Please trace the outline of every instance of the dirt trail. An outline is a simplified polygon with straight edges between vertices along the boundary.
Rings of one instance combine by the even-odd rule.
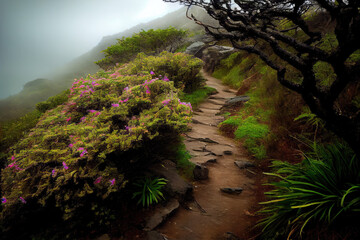
[[[216,159],[216,163],[206,163],[209,170],[209,180],[198,181],[194,183],[194,197],[196,201],[190,204],[187,209],[183,207],[178,210],[168,221],[156,230],[172,240],[190,240],[235,239],[224,237],[229,231],[241,239],[248,239],[249,230],[254,226],[256,220],[252,215],[256,202],[256,176],[252,173],[251,169],[240,169],[234,163],[235,160],[239,160],[252,161],[247,158],[244,149],[231,139],[221,135],[217,127],[218,123],[222,121],[223,117],[216,115],[227,99],[235,96],[235,91],[221,84],[220,81],[204,73],[203,74],[207,81],[207,85],[216,88],[218,93],[212,96],[205,102],[201,104],[198,110],[194,112],[194,123],[191,124],[192,131],[187,134],[185,142],[187,149],[193,157],[192,160],[195,163],[204,163],[212,159]],[[237,195],[224,193],[219,190],[224,187],[243,188],[242,194]]]

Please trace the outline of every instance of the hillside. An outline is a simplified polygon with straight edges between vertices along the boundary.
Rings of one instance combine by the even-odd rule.
[[[105,56],[101,51],[117,42],[116,40],[123,37],[128,37],[137,32],[144,30],[163,28],[171,26],[180,29],[188,29],[189,31],[196,32],[202,31],[201,27],[196,24],[185,16],[186,8],[184,8],[168,14],[163,17],[154,20],[144,24],[137,25],[125,31],[110,36],[106,36],[99,42],[100,43],[88,52],[80,56],[64,66],[60,67],[49,76],[43,76],[50,81],[44,82],[35,81],[31,89],[25,88],[19,93],[0,101],[0,121],[13,119],[21,116],[34,109],[36,103],[43,101],[52,96],[70,87],[74,78],[84,77],[88,74],[93,74],[99,70],[99,68],[94,62],[101,59]],[[192,8],[191,11],[205,21],[210,21],[205,15],[205,13],[202,9]],[[189,39],[189,41],[194,41],[193,39]]]

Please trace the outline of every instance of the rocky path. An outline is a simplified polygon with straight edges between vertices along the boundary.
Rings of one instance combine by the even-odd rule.
[[[230,139],[221,135],[217,127],[218,123],[222,121],[224,117],[216,115],[229,98],[235,97],[235,92],[227,87],[222,85],[220,81],[204,73],[203,73],[207,80],[207,85],[216,88],[218,93],[213,95],[194,112],[193,122],[191,125],[192,131],[187,134],[185,138],[185,142],[187,149],[193,157],[191,161],[195,163],[201,164],[209,169],[209,179],[194,182],[194,197],[195,201],[184,207],[182,207],[160,227],[156,230],[171,240],[248,239],[248,234],[251,227],[255,225],[256,220],[253,216],[253,208],[256,203],[256,176],[252,168],[240,168],[233,162],[238,161],[240,166],[243,162],[251,163],[251,160],[246,157],[246,153],[237,143]],[[222,188],[231,188],[223,190],[238,190],[238,193],[227,193],[220,190]]]

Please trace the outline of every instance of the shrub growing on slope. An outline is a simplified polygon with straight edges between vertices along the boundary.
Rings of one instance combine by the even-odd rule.
[[[143,53],[138,54],[135,60],[128,65],[122,72],[128,74],[134,74],[142,72],[145,73],[151,71],[155,72],[158,77],[166,77],[171,79],[174,83],[175,87],[182,89],[184,92],[189,93],[197,89],[202,85],[204,81],[199,72],[202,67],[203,63],[201,60],[190,55],[181,53],[176,53],[175,55],[169,52],[164,51],[158,56],[147,56]]]
[[[116,63],[125,63],[130,61],[134,59],[138,53],[143,52],[147,54],[158,54],[163,51],[167,48],[171,51],[175,51],[177,46],[179,46],[183,39],[187,35],[186,31],[182,30],[178,30],[172,27],[165,29],[159,29],[155,30],[151,29],[147,31],[142,31],[139,33],[135,34],[131,37],[126,38],[118,39],[118,43],[111,46],[104,50],[105,58],[96,62],[100,67],[104,69],[108,69],[114,67]]]
[[[28,136],[15,145],[7,167],[3,170],[1,183],[3,200],[1,215],[2,231],[8,234],[19,234],[16,229],[21,227],[24,235],[33,230],[29,221],[35,214],[44,213],[46,217],[57,218],[61,217],[75,229],[79,226],[104,223],[110,220],[111,210],[121,204],[126,183],[134,178],[139,171],[158,159],[162,152],[180,132],[185,131],[191,119],[191,105],[180,101],[177,97],[178,90],[174,87],[174,83],[166,78],[154,78],[154,74],[149,72],[136,75],[120,75],[121,67],[108,72],[101,72],[96,75],[75,81],[71,89],[68,101],[45,113]]]

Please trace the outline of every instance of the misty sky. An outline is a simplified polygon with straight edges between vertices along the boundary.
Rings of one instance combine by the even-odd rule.
[[[131,27],[139,23],[143,23],[180,8],[178,4],[165,3],[161,0],[0,0],[0,99],[20,91],[25,83],[45,75],[49,71],[68,62],[74,58],[88,51],[93,47],[105,36],[115,34]]]

